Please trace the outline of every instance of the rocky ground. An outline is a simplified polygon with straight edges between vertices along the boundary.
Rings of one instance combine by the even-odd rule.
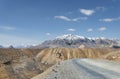
[[[104,60],[86,59],[72,59],[70,60],[64,61],[59,63],[48,69],[48,70],[41,74],[35,77],[31,78],[32,79],[119,79],[120,77],[120,62],[116,62]]]
[[[10,49],[1,48],[0,51],[0,79],[29,79],[44,72],[46,72],[47,69],[55,65],[55,64],[65,60],[69,60],[75,58],[91,58],[96,60],[97,59],[104,59],[118,61],[119,63],[120,59],[120,49],[104,48],[100,49],[94,48],[85,48],[81,49],[77,48],[54,48],[36,49],[20,49],[8,48]]]
[[[41,73],[43,71],[40,71],[40,70],[37,65],[37,64],[34,60],[34,55],[35,57],[37,53],[38,54],[41,50],[42,49],[16,49],[12,48],[8,49],[9,48],[5,49],[7,48],[1,48],[0,51],[0,79],[29,79],[34,76]]]

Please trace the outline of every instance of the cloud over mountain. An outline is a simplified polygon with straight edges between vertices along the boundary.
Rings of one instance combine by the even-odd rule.
[[[46,33],[47,36],[48,34],[48,36],[52,34],[48,33]]]
[[[80,13],[81,13],[88,16],[92,15],[92,14],[96,12],[94,10],[86,9],[80,9]]]
[[[91,32],[94,30],[91,28],[90,28],[86,31]]]
[[[108,28],[104,27],[102,27],[97,30],[101,31],[104,31]]]
[[[75,29],[71,28],[66,30],[72,32],[77,31]]]

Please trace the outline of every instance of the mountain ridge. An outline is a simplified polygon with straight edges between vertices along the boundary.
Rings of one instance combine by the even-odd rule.
[[[112,47],[113,45],[117,46],[115,45],[120,45],[120,40],[118,39],[110,39],[103,37],[98,37],[94,38],[86,37],[77,35],[69,34],[65,34],[67,35],[58,36],[54,39],[50,40],[47,40],[40,44],[32,47],[35,48],[44,48],[49,47],[47,48],[61,47],[76,48],[81,48],[81,46],[82,44],[82,47],[93,48],[97,48],[108,47]]]

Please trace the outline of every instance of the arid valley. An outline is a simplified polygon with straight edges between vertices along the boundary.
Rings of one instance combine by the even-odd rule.
[[[120,0],[0,0],[0,79],[120,79]]]
[[[120,65],[120,50],[117,46],[117,48],[113,47],[106,47],[105,43],[108,46],[109,41],[106,41],[109,39],[97,39],[97,42],[98,40],[101,41],[96,43],[99,43],[96,45],[101,47],[93,47],[92,46],[90,43],[91,47],[92,48],[84,46],[89,44],[87,44],[77,47],[69,47],[76,44],[74,41],[76,41],[75,37],[74,39],[75,36],[68,35],[69,39],[65,37],[66,40],[61,45],[61,40],[63,41],[63,39],[59,39],[57,37],[57,42],[54,40],[49,41],[53,43],[51,44],[46,41],[42,44],[42,45],[33,46],[29,48],[15,48],[11,46],[11,48],[0,48],[0,79],[64,79],[62,78],[67,79],[119,79],[120,77],[120,69],[119,71]],[[77,46],[79,45],[78,40],[79,40],[80,44],[81,42],[87,40],[85,39],[78,38],[77,41]],[[44,43],[47,42],[50,47],[46,47],[46,43]],[[102,47],[101,48],[102,41],[105,47]],[[70,46],[70,43],[70,39],[73,43],[72,42]],[[52,41],[55,41],[55,43],[53,42]],[[58,43],[58,41],[60,42],[60,43]],[[38,47],[40,46],[41,48]]]

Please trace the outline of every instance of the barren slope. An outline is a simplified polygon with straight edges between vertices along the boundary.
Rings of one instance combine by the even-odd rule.
[[[36,63],[33,59],[36,54],[42,50],[40,49],[21,49],[7,48],[9,49],[5,48],[0,48],[0,79],[27,79],[32,77],[40,73],[41,73],[39,69],[37,68]]]
[[[104,60],[105,59],[111,60],[120,61],[120,51],[115,51],[111,52],[103,56]]]
[[[114,53],[115,51],[119,51],[119,49],[101,48],[103,49],[91,48],[82,48],[84,49],[76,48],[47,48],[45,49],[40,52],[39,52],[35,58],[35,60],[39,66],[40,70],[44,71],[58,62],[71,59],[76,58],[90,58],[97,59],[101,59],[116,60],[114,59],[109,59],[109,56],[105,56],[112,52]]]
[[[102,49],[88,48],[78,49],[80,48],[47,48],[43,50],[36,56],[36,60],[39,62],[45,63],[48,64],[55,64],[55,63],[60,61],[67,60],[74,58],[100,58],[102,56],[107,54],[112,51],[116,51],[118,50],[111,49],[107,48],[109,49],[105,48],[107,49]]]

